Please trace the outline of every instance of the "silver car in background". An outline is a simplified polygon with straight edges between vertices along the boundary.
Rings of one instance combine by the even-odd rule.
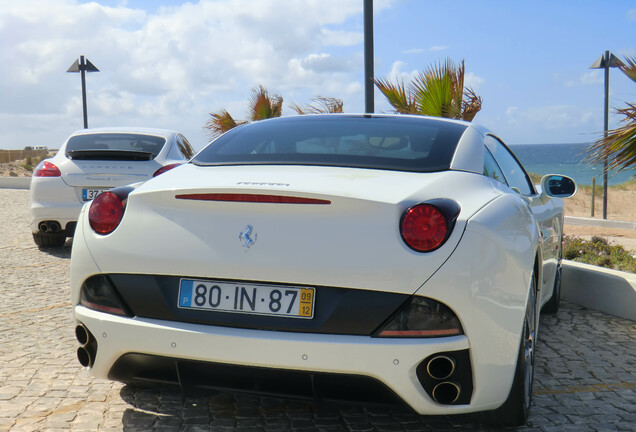
[[[180,133],[172,130],[141,128],[95,128],[77,131],[69,137],[54,157],[41,161],[34,170],[30,188],[31,208],[31,228],[35,243],[41,247],[59,247],[64,245],[67,237],[72,237],[80,210],[83,204],[111,188],[147,180],[189,160],[195,153],[188,140]]]

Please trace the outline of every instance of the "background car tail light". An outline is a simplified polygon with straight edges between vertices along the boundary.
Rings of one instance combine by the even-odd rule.
[[[33,176],[36,177],[60,177],[61,173],[58,167],[52,163],[47,161],[41,161],[37,166],[34,171]]]
[[[449,236],[452,230],[460,209],[459,205],[455,201],[444,199],[439,199],[415,205],[409,208],[402,217],[400,228],[402,237],[404,241],[410,248],[419,252],[430,252],[442,246]]]
[[[454,312],[447,306],[439,302],[432,299],[415,296],[390,319],[388,323],[382,326],[376,334],[379,337],[441,337],[454,336],[464,334],[458,318]]]
[[[181,165],[181,163],[175,163],[167,165],[166,165],[160,168],[153,173],[153,177],[155,177]]]
[[[89,208],[89,222],[92,229],[99,234],[105,235],[110,233],[116,229],[123,217],[128,195],[134,189],[131,187],[123,187],[121,188],[116,188],[101,194],[92,201]]]

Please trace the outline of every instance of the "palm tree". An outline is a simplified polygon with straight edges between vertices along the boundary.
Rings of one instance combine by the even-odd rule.
[[[271,95],[261,84],[259,87],[252,90],[249,107],[249,113],[250,121],[256,121],[281,116],[282,112],[283,98],[277,94]],[[223,110],[217,113],[210,113],[211,118],[207,122],[204,127],[210,131],[210,134],[213,138],[235,127],[248,122],[242,120],[236,121],[227,110]]]
[[[397,113],[437,116],[471,121],[482,108],[482,99],[472,89],[464,87],[465,64],[463,59],[460,65],[456,65],[451,59],[446,59],[446,61],[432,66],[417,75],[412,82],[405,84],[403,80],[394,82],[387,78],[374,79],[376,85],[385,96]]]
[[[587,160],[591,162],[600,164],[607,160],[609,168],[621,170],[630,167],[636,163],[636,105],[631,103],[627,103],[627,107],[618,109],[617,108],[616,113],[625,117],[621,120],[622,126],[609,131],[607,135],[593,143],[587,150]],[[631,79],[636,83],[636,57],[626,57],[626,65],[619,68]]]
[[[343,113],[343,102],[341,99],[329,97],[318,97],[311,100],[315,103],[311,105],[300,106],[295,103],[290,107],[300,115],[334,113]]]

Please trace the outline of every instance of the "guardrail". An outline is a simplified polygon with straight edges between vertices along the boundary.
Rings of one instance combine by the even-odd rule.
[[[40,157],[48,155],[48,150],[0,150],[0,163],[5,163],[25,159],[28,157]]]

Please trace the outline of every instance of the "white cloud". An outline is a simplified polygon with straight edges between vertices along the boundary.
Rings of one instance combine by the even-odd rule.
[[[475,74],[471,72],[467,73],[465,73],[465,86],[468,87],[472,88],[473,90],[477,90],[482,86],[485,81],[484,78],[480,77]]]
[[[65,137],[82,124],[79,74],[65,74],[66,70],[79,55],[84,55],[99,68],[101,72],[87,75],[89,126],[131,125],[183,128],[187,134],[203,136],[202,127],[209,113],[225,108],[241,119],[251,89],[260,84],[283,95],[288,102],[304,103],[318,95],[344,97],[346,106],[354,109],[360,104],[363,36],[346,22],[363,14],[360,0],[289,0],[284,3],[285,13],[281,13],[281,2],[276,0],[207,0],[160,8],[151,13],[126,7],[127,1],[120,1],[117,7],[106,7],[95,2],[79,4],[77,0],[30,0],[0,3],[0,38],[3,42],[0,61],[3,66],[0,84],[0,129],[34,130],[33,140],[41,141],[43,132],[48,130],[47,139]],[[326,53],[329,46],[360,48],[343,54]],[[377,1],[373,8],[376,14],[391,5],[391,0]],[[10,143],[0,141],[0,148],[6,148]]]
[[[397,61],[393,63],[390,73],[389,73],[388,77],[392,79],[396,78],[403,81],[408,82],[413,80],[418,73],[417,69],[409,72],[406,72],[402,70],[406,65],[406,63],[401,61]]]
[[[568,87],[591,86],[595,86],[603,83],[603,77],[602,73],[598,70],[590,70],[592,71],[587,71],[581,75],[578,79],[565,81],[565,86]]]
[[[322,41],[323,46],[348,46],[360,44],[364,42],[364,34],[360,32],[340,31],[331,30],[327,29],[321,29]]]
[[[448,47],[447,46],[439,45],[437,46],[431,46],[429,49],[429,51],[434,52],[444,51],[448,49]]]
[[[602,118],[597,110],[582,107],[563,105],[556,105],[554,106],[548,106],[528,108],[521,108],[512,106],[507,108],[505,112],[505,116],[508,123],[512,124],[522,122],[530,126],[551,130],[578,128],[580,130],[588,130],[593,129]]]

